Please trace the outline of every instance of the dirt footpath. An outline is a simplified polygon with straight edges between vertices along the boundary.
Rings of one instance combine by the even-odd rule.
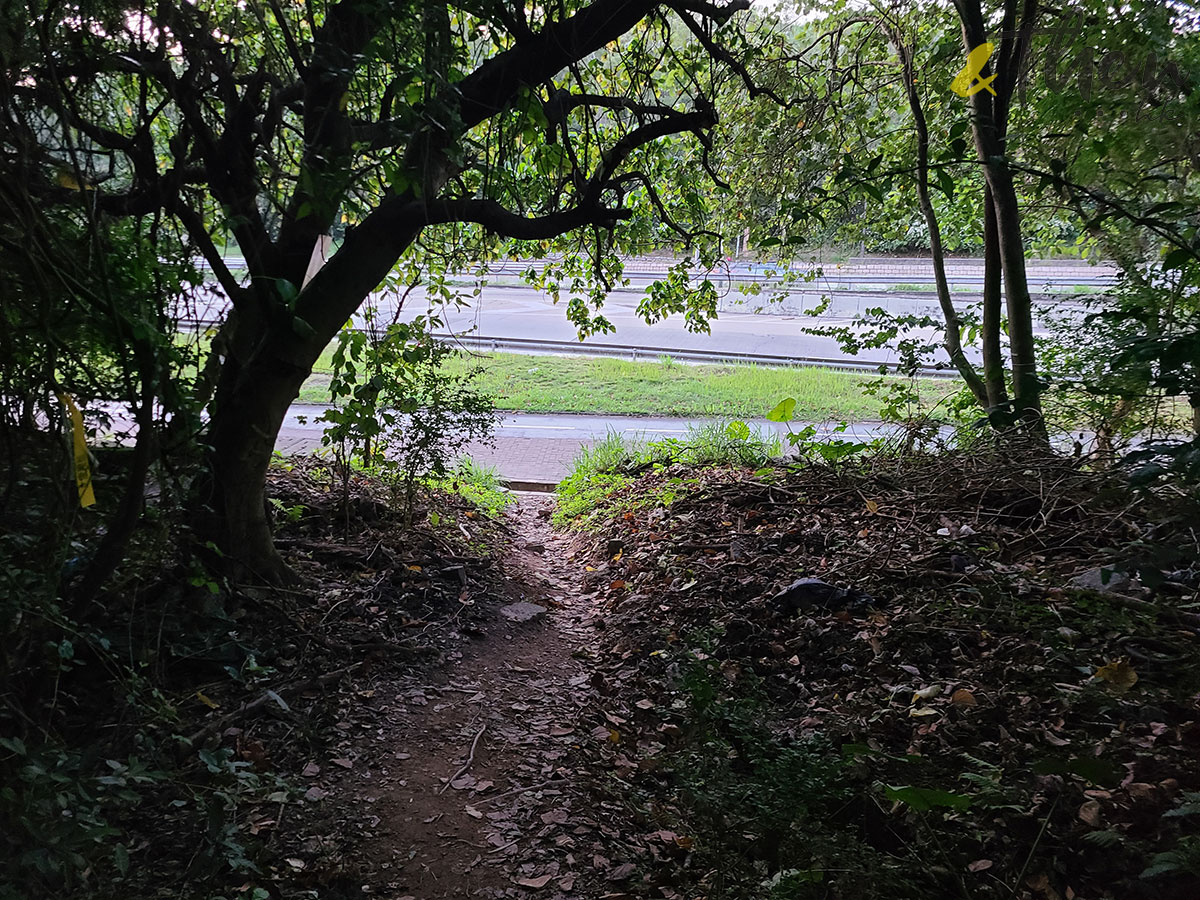
[[[635,867],[621,857],[619,809],[604,809],[586,758],[609,738],[603,711],[593,696],[583,661],[592,638],[590,601],[581,599],[576,588],[578,563],[568,561],[566,541],[549,530],[550,499],[524,494],[516,511],[508,514],[515,540],[504,561],[505,596],[490,599],[497,611],[484,626],[463,626],[466,637],[443,670],[379,682],[357,692],[358,701],[337,726],[346,734],[347,756],[332,759],[312,778],[317,791],[346,818],[360,816],[364,844],[342,864],[357,875],[367,895],[395,900],[430,900],[455,897],[619,898]]]

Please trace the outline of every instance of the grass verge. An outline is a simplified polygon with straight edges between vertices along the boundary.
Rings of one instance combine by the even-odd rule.
[[[478,364],[484,370],[477,383],[482,392],[494,396],[498,409],[518,411],[695,417],[720,415],[732,418],[760,418],[782,397],[796,397],[795,419],[861,421],[879,416],[876,401],[860,392],[865,376],[821,368],[775,368],[752,365],[685,365],[665,356],[654,362],[635,362],[621,359],[519,355],[499,353],[446,360],[446,368],[451,374]],[[300,403],[327,403],[331,354],[325,352],[301,391]],[[923,380],[920,388],[931,406],[958,387],[953,381]]]
[[[630,442],[620,434],[612,433],[593,447],[582,447],[569,475],[558,485],[553,522],[558,527],[583,528],[595,515],[610,516],[619,507],[628,511],[650,504],[668,506],[677,496],[699,483],[695,477],[671,476],[656,490],[617,500],[614,496],[643,472],[676,464],[691,466],[732,465],[763,467],[783,457],[783,445],[776,435],[764,436],[752,430],[737,432],[737,426],[718,421],[690,427],[684,439],[671,438],[643,443]]]

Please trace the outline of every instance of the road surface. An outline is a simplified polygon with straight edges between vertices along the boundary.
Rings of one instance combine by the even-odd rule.
[[[879,306],[896,315],[939,316],[936,300],[930,290],[911,290],[933,282],[928,260],[863,259],[824,267],[824,274],[814,282],[803,282],[772,300],[768,292],[750,297],[738,290],[752,274],[744,264],[734,264],[731,278],[720,272],[715,276],[723,294],[718,318],[711,323],[711,333],[690,333],[679,315],[649,326],[635,312],[647,285],[660,272],[644,271],[656,267],[665,270],[668,260],[638,259],[632,285],[609,293],[602,312],[616,328],[615,333],[596,335],[580,343],[574,326],[565,319],[565,299],[558,306],[537,290],[515,283],[518,265],[504,266],[476,298],[471,287],[463,287],[468,306],[442,309],[447,339],[468,335],[496,340],[496,349],[521,350],[503,342],[510,339],[561,342],[560,353],[574,347],[584,353],[589,343],[617,344],[649,357],[686,351],[850,361],[834,339],[806,333],[806,329],[823,326],[850,326],[855,316]],[[1065,292],[1066,300],[1044,293],[1040,305],[1058,304],[1070,315],[1080,309],[1074,289],[1096,290],[1113,281],[1115,271],[1073,261],[1069,263],[1030,263],[1031,286],[1036,290]],[[950,281],[957,287],[956,301],[960,307],[977,301],[983,266],[977,260],[953,260],[948,264]],[[419,289],[408,296],[398,314],[396,294],[374,294],[381,321],[410,319],[429,310],[428,297]],[[871,363],[895,364],[896,355],[882,348],[858,357]],[[820,318],[803,314],[825,298],[830,298],[829,308]],[[908,336],[934,340],[936,328],[914,328]],[[196,311],[199,318],[213,320],[221,314],[212,304]],[[936,362],[949,362],[939,349]],[[967,356],[979,359],[969,348]]]

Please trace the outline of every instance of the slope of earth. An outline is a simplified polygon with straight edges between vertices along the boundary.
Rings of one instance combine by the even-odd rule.
[[[618,750],[601,761],[634,812],[633,828],[667,835],[687,856],[641,860],[641,886],[654,897],[725,898],[1194,898],[1200,895],[1200,689],[1195,511],[1151,498],[1135,498],[1117,481],[1086,474],[1064,460],[984,454],[872,459],[843,465],[764,469],[657,469],[613,491],[598,509],[574,522],[586,559],[586,591],[604,635],[592,680],[620,728]]]

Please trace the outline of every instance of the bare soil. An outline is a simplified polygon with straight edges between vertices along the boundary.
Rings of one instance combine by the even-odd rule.
[[[304,856],[294,861],[327,873],[337,868],[347,893],[409,900],[460,897],[545,897],[622,896],[618,885],[634,871],[612,848],[619,831],[595,811],[592,781],[581,765],[583,744],[607,741],[609,733],[578,657],[586,655],[592,631],[590,604],[580,599],[566,541],[550,531],[548,515],[552,500],[525,494],[508,518],[515,539],[503,562],[503,594],[480,601],[491,608],[460,631],[461,643],[447,653],[445,667],[399,675],[384,674],[344,691],[340,748],[308,766],[310,793],[326,810],[313,821],[318,830],[331,827],[330,814],[340,820],[332,831],[358,831],[360,842],[348,847],[313,834],[299,836]],[[545,610],[528,621],[513,621],[504,613],[514,604],[535,604]]]

